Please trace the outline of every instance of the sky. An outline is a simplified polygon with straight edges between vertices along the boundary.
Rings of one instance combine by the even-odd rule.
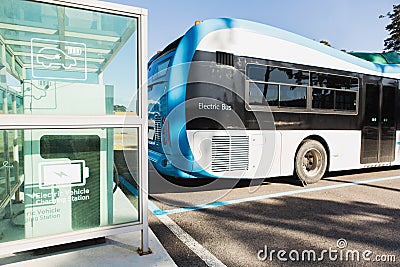
[[[148,9],[148,53],[149,58],[174,40],[182,35],[192,26],[196,20],[203,20],[211,18],[239,18],[258,22],[280,28],[317,41],[326,40],[336,49],[344,49],[348,51],[381,52],[384,48],[383,42],[388,36],[385,26],[391,21],[387,18],[380,19],[378,15],[383,15],[392,10],[393,5],[400,2],[392,0],[269,0],[246,0],[242,1],[224,0],[102,0],[104,1],[144,8]]]

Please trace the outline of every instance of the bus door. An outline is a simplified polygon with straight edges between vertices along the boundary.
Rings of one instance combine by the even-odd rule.
[[[364,121],[362,131],[361,162],[362,164],[383,162],[390,162],[394,160],[395,136],[395,122],[394,117],[395,113],[395,101],[396,81],[391,79],[371,79],[373,78],[367,80],[365,84],[366,92],[365,98]]]
[[[395,109],[395,97],[397,84],[397,80],[383,78],[382,83],[382,93],[381,124],[380,150],[379,157],[379,162],[389,162],[394,161],[395,153],[396,134]]]

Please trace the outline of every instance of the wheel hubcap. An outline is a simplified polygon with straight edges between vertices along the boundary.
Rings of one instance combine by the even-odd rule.
[[[310,149],[304,154],[303,161],[303,168],[306,173],[311,176],[317,174],[321,168],[322,162],[322,156],[320,152],[318,150],[314,149]]]

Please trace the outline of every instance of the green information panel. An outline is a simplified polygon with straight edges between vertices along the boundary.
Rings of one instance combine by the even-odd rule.
[[[0,195],[1,199],[0,220],[0,243],[27,238],[38,237],[124,223],[135,222],[139,220],[138,196],[137,189],[138,161],[137,144],[137,128],[116,128],[114,129],[62,129],[28,130],[21,131],[7,130],[0,131],[1,140],[0,145],[0,157],[4,160],[0,172]]]

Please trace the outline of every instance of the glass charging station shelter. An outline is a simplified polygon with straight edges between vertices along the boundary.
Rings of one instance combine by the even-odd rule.
[[[142,230],[142,251],[148,252],[147,229],[147,146],[146,107],[147,91],[139,88],[147,79],[147,10],[98,1],[52,0],[0,0],[0,253],[10,253],[131,231]]]

